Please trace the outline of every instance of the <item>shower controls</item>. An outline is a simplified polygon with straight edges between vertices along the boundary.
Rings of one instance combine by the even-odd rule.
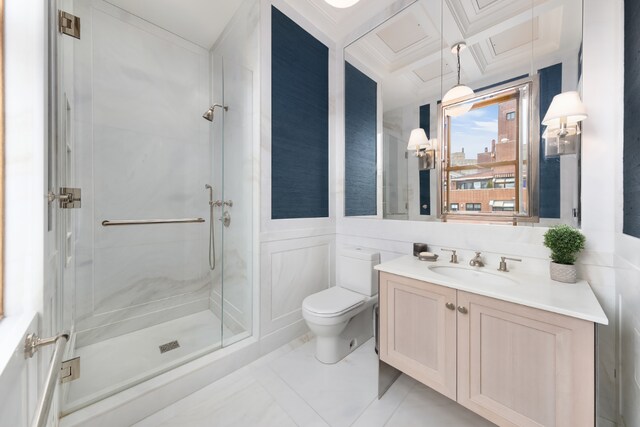
[[[211,206],[218,207],[225,206],[232,207],[233,205],[233,201],[231,200],[224,201],[220,200],[216,200],[214,201],[210,201]]]
[[[229,227],[230,225],[231,220],[231,216],[229,212],[227,211],[226,210],[223,214],[223,216],[218,220],[222,221],[222,222],[225,227]]]

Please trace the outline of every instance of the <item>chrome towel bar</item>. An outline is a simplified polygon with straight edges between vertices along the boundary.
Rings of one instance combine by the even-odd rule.
[[[191,223],[203,223],[206,221],[202,218],[183,218],[181,219],[158,219],[136,220],[105,220],[101,222],[102,226],[114,226],[137,225],[164,224]]]

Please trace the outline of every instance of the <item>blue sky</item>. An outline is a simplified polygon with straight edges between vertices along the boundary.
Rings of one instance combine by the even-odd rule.
[[[472,110],[461,116],[451,118],[451,142],[452,152],[460,152],[464,146],[465,150],[466,158],[475,158],[477,153],[484,152],[484,147],[491,149],[491,142],[494,138],[497,142],[498,132],[498,104],[493,104],[483,108]]]

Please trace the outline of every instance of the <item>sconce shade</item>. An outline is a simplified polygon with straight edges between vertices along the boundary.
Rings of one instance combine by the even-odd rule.
[[[445,95],[442,100],[443,105],[445,105],[449,102],[474,94],[474,92],[471,88],[467,86],[462,84],[458,84],[450,89]],[[459,116],[467,113],[473,107],[473,103],[469,102],[456,107],[450,108],[447,109],[447,115],[452,116]]]
[[[406,150],[418,150],[422,147],[428,147],[429,141],[423,128],[416,128],[411,131],[409,142]]]
[[[554,96],[551,104],[542,122],[543,125],[553,128],[559,128],[563,119],[566,119],[566,123],[570,125],[575,124],[586,119],[588,116],[586,109],[580,98],[578,92],[574,91],[568,91]]]
[[[360,0],[325,0],[325,2],[334,7],[339,8],[347,8],[352,6],[356,4]]]

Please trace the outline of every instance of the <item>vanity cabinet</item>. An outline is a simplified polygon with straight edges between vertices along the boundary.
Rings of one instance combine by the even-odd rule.
[[[383,272],[380,276],[380,359],[500,426],[548,426],[581,427],[594,425],[594,399],[595,377],[594,339],[595,329],[592,322]]]
[[[456,299],[456,290],[404,277],[382,273],[380,287],[380,359],[406,373],[419,381],[452,399],[456,400],[456,313],[455,309]]]

